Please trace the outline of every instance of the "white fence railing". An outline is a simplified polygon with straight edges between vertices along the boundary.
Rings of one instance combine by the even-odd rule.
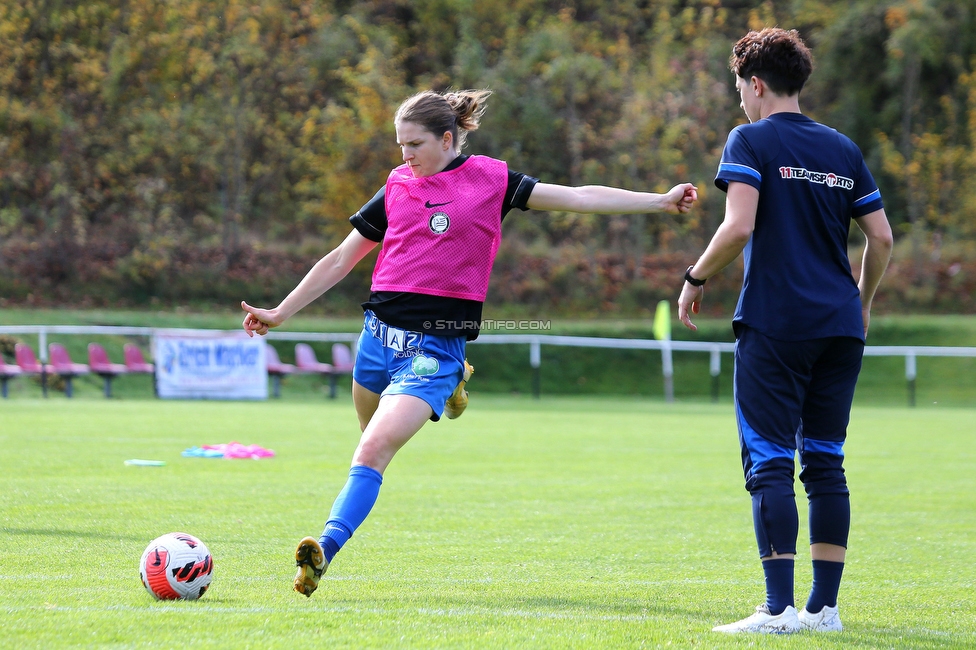
[[[734,343],[610,338],[533,334],[483,334],[472,344],[523,344],[529,346],[529,359],[533,374],[532,387],[533,395],[537,397],[541,394],[542,345],[642,350],[657,350],[661,352],[665,399],[670,402],[674,400],[673,383],[673,351],[706,352],[710,355],[710,374],[712,378],[712,397],[717,400],[719,376],[721,372],[721,354],[734,352]],[[240,330],[223,331],[215,330],[114,326],[23,325],[19,326],[0,326],[0,334],[25,334],[38,336],[39,355],[42,362],[47,362],[47,337],[52,334],[141,336],[153,341],[158,331],[187,335],[206,333],[243,334]],[[976,347],[912,346],[865,346],[864,356],[896,356],[905,358],[905,378],[908,386],[909,404],[915,406],[915,387],[918,357],[976,357]],[[318,333],[270,331],[267,339],[309,342],[346,342],[355,344],[360,333]]]

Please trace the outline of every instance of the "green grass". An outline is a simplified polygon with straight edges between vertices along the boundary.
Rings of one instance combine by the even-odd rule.
[[[634,648],[638,647],[883,648],[964,648],[976,645],[973,513],[976,490],[973,409],[855,407],[847,453],[855,521],[841,601],[845,632],[830,637],[726,638],[710,633],[711,626],[745,616],[764,596],[752,532],[749,498],[742,486],[734,422],[728,405],[669,405],[640,399],[491,397],[477,394],[463,419],[428,425],[393,461],[372,514],[334,562],[317,593],[309,600],[291,591],[293,546],[301,536],[318,533],[342,483],[359,434],[349,397],[335,400],[247,403],[25,398],[0,403],[0,647],[111,646],[115,647],[338,648]],[[154,602],[139,583],[137,561],[151,538],[176,529],[201,536],[215,557],[212,589],[198,602]],[[234,441],[264,445],[278,452],[270,461],[230,461],[179,457],[187,446]],[[801,605],[810,583],[809,555],[803,550],[798,557],[796,598]],[[124,467],[127,458],[165,459],[166,467]]]

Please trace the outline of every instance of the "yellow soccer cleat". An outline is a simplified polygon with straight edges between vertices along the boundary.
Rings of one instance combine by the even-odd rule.
[[[449,398],[446,402],[444,412],[448,419],[454,419],[460,416],[466,408],[468,403],[468,394],[464,387],[474,372],[474,369],[465,358],[464,365],[464,371],[462,379]]]
[[[328,568],[328,562],[325,558],[322,548],[318,541],[312,537],[305,537],[300,542],[295,553],[296,563],[298,570],[294,582],[294,590],[308,597],[315,591],[322,576]]]

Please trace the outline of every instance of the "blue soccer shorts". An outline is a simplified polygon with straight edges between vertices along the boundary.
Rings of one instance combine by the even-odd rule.
[[[429,404],[433,413],[431,420],[440,420],[447,400],[463,377],[466,337],[440,337],[393,327],[378,319],[372,311],[366,310],[364,327],[359,340],[353,377],[356,382],[368,390],[381,395],[407,394],[420,398]]]
[[[769,338],[752,328],[739,327],[735,349],[734,398],[742,451],[743,468],[749,490],[758,472],[778,465],[792,473],[795,452],[799,447],[802,461],[803,452],[824,453],[842,461],[855,386],[861,366],[864,342],[852,337],[834,337],[800,341],[781,341]]]

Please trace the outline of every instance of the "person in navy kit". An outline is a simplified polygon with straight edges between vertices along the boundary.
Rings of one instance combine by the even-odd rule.
[[[770,28],[748,33],[734,45],[729,64],[749,123],[736,127],[729,135],[714,182],[727,195],[724,220],[697,262],[687,269],[678,304],[679,319],[695,331],[690,315],[699,313],[705,281],[744,253],[744,280],[732,322],[735,334],[734,400],[746,489],[751,493],[755,533],[765,578],[767,601],[746,619],[714,628],[718,632],[788,633],[802,630],[833,631],[842,629],[836,601],[845,560],[850,524],[849,494],[843,466],[843,448],[874,295],[890,258],[892,236],[879,191],[857,146],[846,136],[801,114],[797,96],[812,71],[812,56],[796,31]],[[794,456],[799,451],[801,477],[808,499],[813,586],[803,611],[794,608],[793,573],[799,519],[794,492]],[[852,219],[866,239],[858,282],[853,279],[848,253],[848,235]]]
[[[353,373],[353,398],[362,431],[346,484],[335,501],[321,537],[301,539],[295,554],[297,570],[293,589],[310,597],[333,558],[367,517],[377,498],[384,472],[396,453],[430,420],[438,420],[443,412],[451,418],[450,401],[461,391],[468,376],[464,345],[478,336],[492,265],[500,241],[502,220],[512,208],[599,213],[688,212],[697,198],[697,190],[690,182],[677,185],[665,194],[632,191],[603,186],[570,187],[539,182],[534,178],[508,169],[506,162],[484,156],[460,154],[467,133],[478,129],[490,90],[470,90],[445,93],[424,91],[402,102],[393,123],[404,164],[391,171],[385,186],[350,219],[354,229],[338,247],[321,259],[275,309],[260,309],[241,302],[245,313],[243,328],[250,335],[267,333],[336,284],[381,241],[383,245],[375,266]]]

